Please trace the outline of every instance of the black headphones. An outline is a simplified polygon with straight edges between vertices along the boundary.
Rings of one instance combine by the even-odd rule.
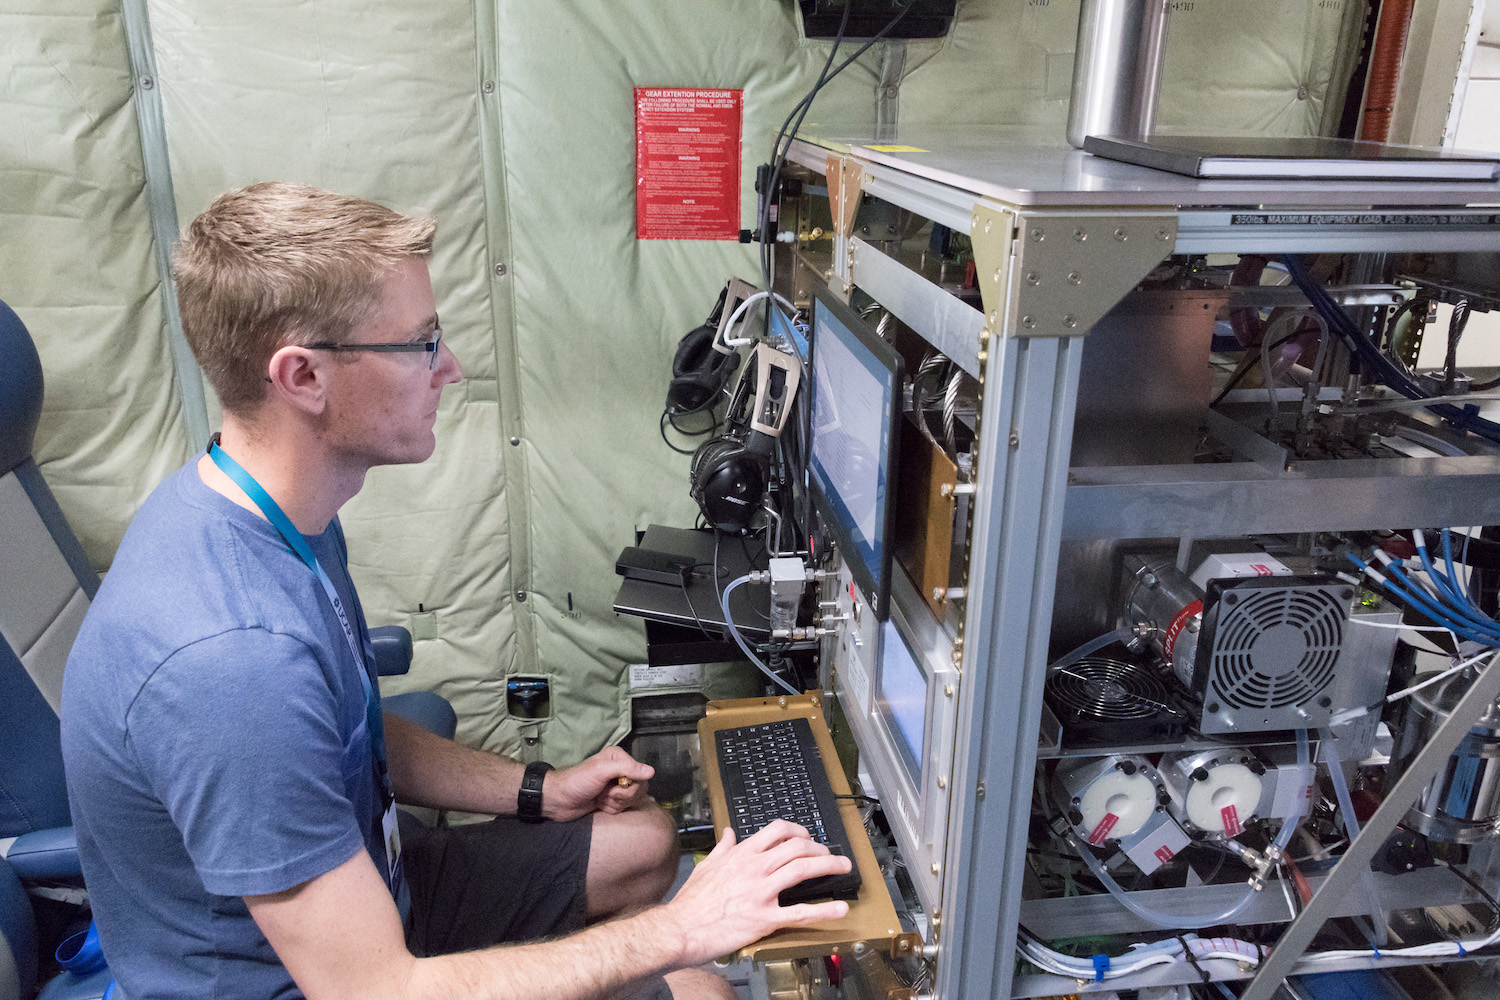
[[[677,346],[672,365],[673,376],[668,387],[665,405],[666,413],[671,416],[701,412],[712,408],[738,366],[740,358],[736,351],[723,352],[714,348],[729,287],[726,283],[707,321],[682,337]]]
[[[702,444],[695,452],[690,464],[690,495],[697,502],[706,522],[718,530],[741,535],[748,531],[766,493],[771,454],[776,438],[751,428],[758,370],[752,365],[742,373],[725,413],[726,433]]]

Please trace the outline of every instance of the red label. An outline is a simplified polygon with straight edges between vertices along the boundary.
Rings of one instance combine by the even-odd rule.
[[[1089,835],[1087,839],[1089,843],[1095,846],[1102,846],[1111,831],[1118,821],[1119,817],[1112,813],[1107,813],[1104,817]]]
[[[635,88],[637,200],[636,225],[637,239],[738,239],[739,231],[742,95],[741,89]]]
[[[1163,845],[1154,852],[1155,857],[1164,864],[1168,862],[1175,856],[1173,851],[1168,847]]]
[[[1251,564],[1251,568],[1257,576],[1270,576],[1274,575],[1272,570],[1267,566],[1263,564]]]
[[[1224,827],[1224,835],[1229,836],[1234,836],[1242,832],[1243,828],[1238,818],[1237,809],[1233,804],[1221,809],[1221,816]]]
[[[1173,651],[1178,637],[1182,630],[1190,620],[1201,613],[1203,609],[1202,601],[1198,600],[1191,603],[1178,612],[1167,629],[1163,643],[1163,657],[1169,667],[1172,663]]]

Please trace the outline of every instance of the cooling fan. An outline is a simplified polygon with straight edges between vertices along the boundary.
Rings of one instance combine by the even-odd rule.
[[[1069,745],[1127,740],[1173,738],[1182,732],[1187,715],[1176,705],[1167,685],[1151,668],[1130,660],[1095,655],[1084,658],[1049,675],[1045,687],[1045,699],[1062,725],[1065,740]]]
[[[1205,733],[1249,732],[1326,725],[1334,705],[1330,690],[1338,677],[1346,641],[1346,627],[1353,590],[1345,584],[1284,578],[1216,581],[1208,587],[1194,688],[1204,707],[1200,728]]]

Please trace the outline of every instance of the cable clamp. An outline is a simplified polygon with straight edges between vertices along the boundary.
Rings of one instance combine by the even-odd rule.
[[[1110,959],[1108,955],[1104,954],[1097,954],[1091,957],[1095,972],[1094,982],[1103,982],[1110,965]]]

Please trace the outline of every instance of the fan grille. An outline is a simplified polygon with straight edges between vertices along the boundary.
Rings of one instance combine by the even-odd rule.
[[[1056,706],[1094,719],[1115,720],[1149,719],[1167,707],[1167,692],[1163,684],[1138,664],[1112,658],[1092,656],[1081,659],[1047,678],[1046,690]]]
[[[1243,591],[1227,590],[1220,600],[1218,621],[1210,663],[1211,685],[1229,707],[1244,709],[1277,709],[1305,703],[1327,688],[1333,680],[1344,639],[1344,610],[1337,598],[1322,588],[1290,587]]]

